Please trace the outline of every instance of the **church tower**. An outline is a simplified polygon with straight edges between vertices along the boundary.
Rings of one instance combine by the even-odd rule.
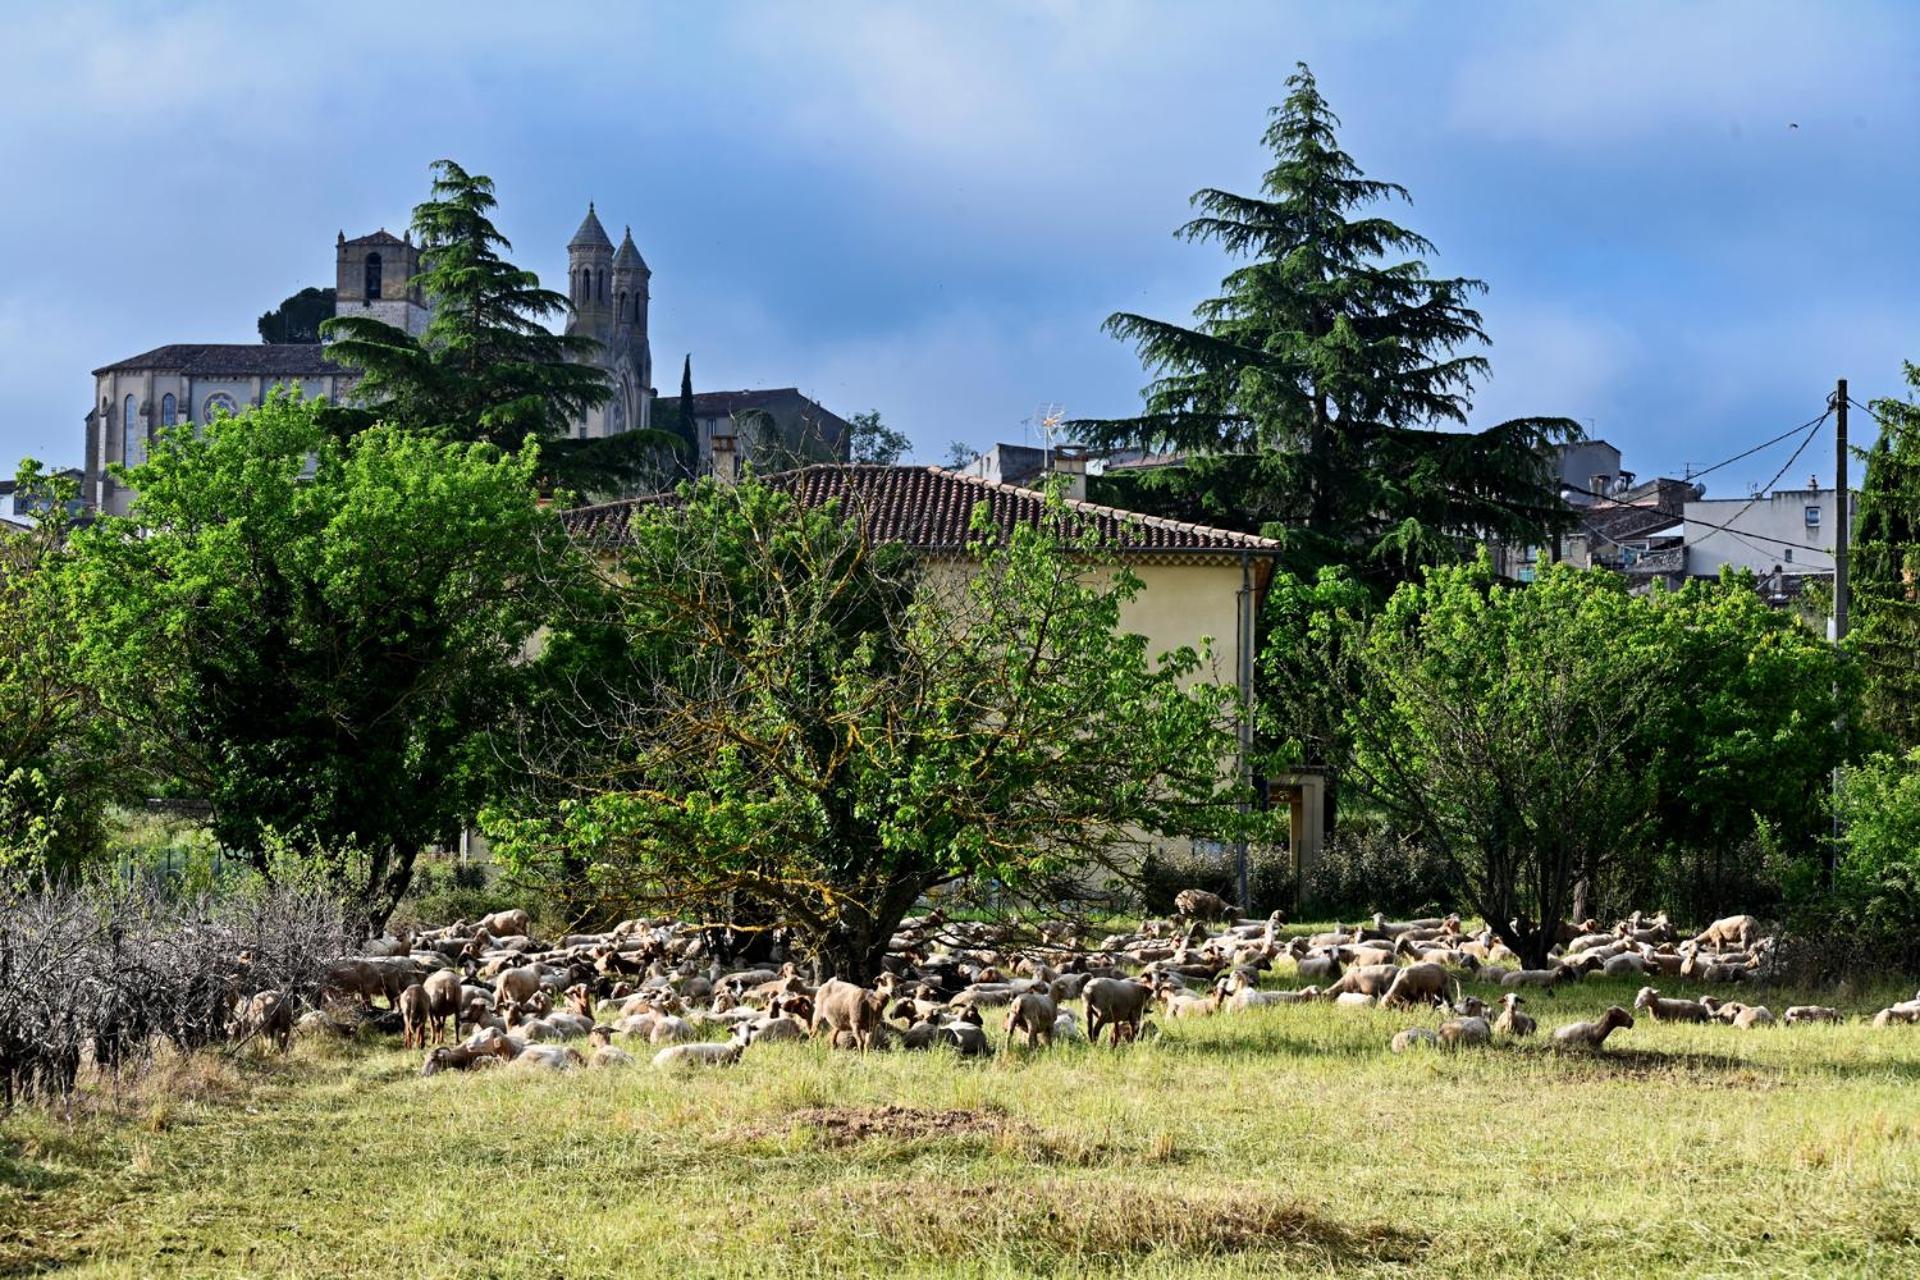
[[[336,316],[369,316],[417,337],[424,332],[431,315],[419,288],[411,282],[420,272],[419,251],[409,236],[397,237],[383,229],[349,241],[341,231],[336,244]]]
[[[572,310],[567,329],[568,333],[590,337],[605,346],[610,345],[613,334],[614,307],[611,291],[614,248],[590,203],[586,217],[568,244],[570,280],[569,295]]]
[[[648,322],[650,271],[634,243],[629,226],[613,260],[614,337],[609,350],[617,396],[623,400],[623,422],[613,430],[626,430],[649,425],[653,387]]]

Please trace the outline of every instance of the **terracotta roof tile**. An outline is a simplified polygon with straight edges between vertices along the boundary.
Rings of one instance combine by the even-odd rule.
[[[961,474],[943,467],[865,465],[816,465],[762,477],[762,483],[792,494],[808,508],[839,498],[847,508],[861,512],[874,539],[900,542],[920,552],[958,553],[967,549],[973,510],[984,502],[995,525],[1004,530],[1039,520],[1045,496],[1039,491]],[[1280,543],[1253,535],[1150,516],[1071,499],[1066,504],[1109,549],[1117,553],[1157,555],[1276,554]],[[596,548],[613,549],[626,542],[631,515],[640,506],[671,500],[672,495],[653,496],[570,510],[562,520],[573,537]]]

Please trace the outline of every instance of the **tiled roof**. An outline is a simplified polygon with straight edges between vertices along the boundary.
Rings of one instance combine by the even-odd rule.
[[[920,552],[959,553],[968,548],[973,510],[984,502],[995,525],[1003,530],[1039,521],[1045,496],[1039,491],[968,476],[942,467],[863,465],[816,465],[763,477],[761,483],[792,494],[807,508],[840,498],[847,509],[861,514],[873,539],[901,542]],[[1071,499],[1066,505],[1108,550],[1122,554],[1175,555],[1275,554],[1280,543],[1258,536],[1140,514]],[[600,549],[613,549],[626,541],[630,519],[636,507],[671,500],[671,494],[573,509],[562,519],[573,537]]]
[[[311,377],[353,373],[351,369],[325,359],[323,344],[253,344],[170,344],[94,370],[95,376],[111,372],[154,370],[181,373],[198,377],[230,376]]]

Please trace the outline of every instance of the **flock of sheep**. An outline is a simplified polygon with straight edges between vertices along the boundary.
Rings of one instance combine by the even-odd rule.
[[[1556,1047],[1597,1050],[1639,1015],[1661,1022],[1722,1022],[1738,1028],[1842,1020],[1831,1007],[1791,1006],[1778,1018],[1765,1006],[1715,998],[1672,999],[1651,984],[1668,975],[1727,986],[1766,976],[1773,947],[1753,916],[1730,916],[1687,938],[1664,917],[1634,916],[1611,927],[1565,925],[1550,968],[1528,969],[1488,930],[1467,934],[1457,918],[1371,922],[1305,938],[1282,939],[1279,917],[1206,927],[1232,914],[1216,896],[1191,889],[1179,895],[1177,918],[1093,940],[1065,921],[1045,923],[1021,946],[996,927],[927,917],[906,921],[892,941],[885,970],[871,987],[835,979],[813,984],[777,953],[764,963],[730,962],[716,933],[670,920],[627,920],[609,932],[537,941],[525,911],[500,911],[477,922],[381,939],[329,968],[326,993],[401,1034],[407,1047],[426,1051],[423,1075],[508,1063],[537,1069],[632,1066],[641,1045],[657,1069],[728,1066],[754,1044],[827,1037],[835,1047],[861,1050],[950,1048],[964,1056],[990,1056],[989,1014],[1008,1045],[1108,1038],[1116,1044],[1157,1033],[1149,1014],[1181,1019],[1308,1001],[1435,1012],[1438,1026],[1410,1026],[1391,1038],[1394,1053],[1425,1046],[1463,1049],[1536,1032],[1524,995],[1595,975],[1645,978],[1632,1011],[1615,1005],[1597,1019],[1569,1022],[1547,1032]],[[297,1019],[289,1003],[270,990],[252,998],[236,1015],[242,1032],[285,1043],[296,1033],[347,1029],[318,1009]],[[1920,1023],[1919,997],[1878,1012],[1873,1024]],[[1496,1006],[1461,992],[1462,978],[1504,989]],[[1261,989],[1262,973],[1291,971],[1304,986],[1288,990]]]

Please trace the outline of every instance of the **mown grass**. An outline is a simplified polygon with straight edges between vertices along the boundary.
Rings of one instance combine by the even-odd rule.
[[[1163,1037],[1120,1050],[1071,1046],[968,1063],[944,1054],[835,1055],[816,1045],[759,1046],[734,1070],[670,1078],[648,1070],[546,1077],[507,1072],[417,1078],[418,1057],[384,1045],[301,1045],[287,1062],[187,1063],[74,1120],[24,1110],[0,1123],[0,1271],[61,1267],[81,1276],[217,1275],[422,1276],[1265,1274],[1556,1276],[1920,1274],[1920,1029],[1855,1025],[1758,1031],[1638,1024],[1597,1058],[1553,1054],[1539,1043],[1451,1055],[1388,1055],[1385,1042],[1410,1016],[1314,1005],[1166,1025]],[[1533,1003],[1548,1025],[1631,1000],[1629,984],[1591,983]]]

